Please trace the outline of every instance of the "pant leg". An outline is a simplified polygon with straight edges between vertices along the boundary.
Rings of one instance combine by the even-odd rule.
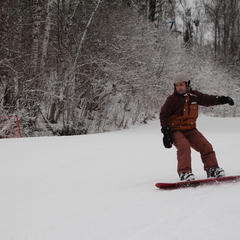
[[[185,138],[185,137],[182,131],[177,131],[172,133],[173,143],[174,145],[177,149],[177,157],[178,163],[177,170],[178,174],[182,173],[183,172],[190,172],[192,171],[191,164],[191,150],[189,141]]]
[[[211,144],[208,141],[197,129],[195,129],[185,133],[185,135],[189,142],[191,147],[200,153],[202,161],[204,165],[204,170],[208,170],[210,167],[214,166],[218,166],[218,161],[217,163],[216,155]]]

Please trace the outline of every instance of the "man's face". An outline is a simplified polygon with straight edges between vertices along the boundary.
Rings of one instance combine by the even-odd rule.
[[[179,94],[182,94],[186,92],[186,82],[180,82],[175,84],[176,89]]]

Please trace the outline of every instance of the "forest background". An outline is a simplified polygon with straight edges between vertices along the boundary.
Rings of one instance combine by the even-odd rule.
[[[201,109],[201,111],[212,116],[240,117],[239,95],[240,87],[239,77],[240,41],[240,3],[236,0],[113,0],[0,0],[0,116],[17,115],[20,120],[22,133],[24,137],[39,136],[88,134],[126,128],[131,124],[141,124],[157,117],[161,107],[167,96],[173,92],[172,76],[178,71],[188,71],[192,77],[192,88],[210,94],[229,95],[236,101],[233,109],[222,106]]]

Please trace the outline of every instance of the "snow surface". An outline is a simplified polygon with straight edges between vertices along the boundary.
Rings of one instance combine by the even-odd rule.
[[[240,182],[173,190],[160,190],[155,187],[155,183],[162,181],[171,182],[179,180],[176,171],[176,148],[164,149],[162,142],[162,137],[158,120],[146,125],[110,133],[65,137],[48,137],[13,139],[1,139],[0,182],[0,239],[7,240],[133,240],[179,240],[238,239],[240,222]],[[240,175],[240,163],[239,159],[240,145],[239,137],[240,131],[239,118],[217,118],[200,116],[198,123],[198,128],[208,139],[212,144],[217,154],[220,166],[225,169],[227,175]],[[206,178],[198,152],[192,151],[193,168],[196,178]]]

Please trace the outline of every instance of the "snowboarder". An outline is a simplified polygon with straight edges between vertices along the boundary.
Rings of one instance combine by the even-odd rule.
[[[177,150],[177,158],[178,162],[177,171],[181,181],[187,181],[195,179],[191,166],[191,148],[195,149],[196,151],[200,153],[203,164],[208,177],[222,177],[226,175],[223,169],[219,167],[213,147],[203,135],[196,129],[196,120],[198,116],[198,105],[209,106],[224,104],[234,105],[234,101],[228,96],[217,96],[205,94],[201,92],[193,90],[190,85],[190,77],[188,73],[184,72],[180,72],[175,74],[173,78],[174,88],[174,93],[167,98],[161,109],[160,115],[161,131],[163,134],[163,143],[166,148],[171,148],[173,143]]]

